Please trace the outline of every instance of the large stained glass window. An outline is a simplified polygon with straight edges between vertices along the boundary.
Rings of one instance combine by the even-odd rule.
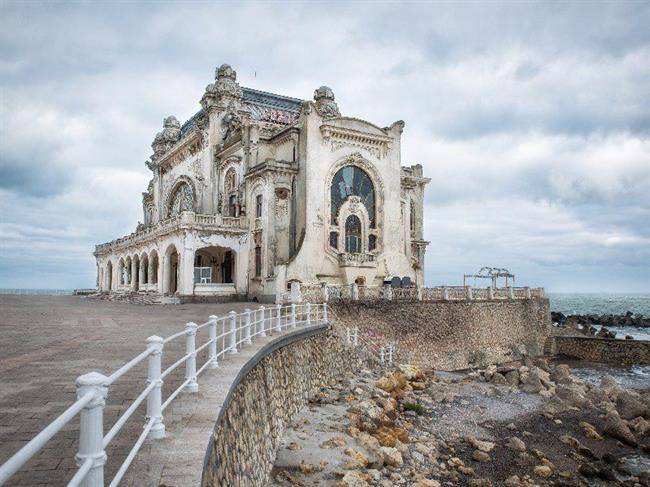
[[[181,183],[175,191],[171,199],[169,212],[170,216],[176,215],[183,211],[193,211],[193,193],[191,187],[186,183]]]
[[[350,195],[358,196],[366,208],[369,216],[371,229],[375,227],[375,192],[373,183],[368,174],[357,166],[347,166],[340,169],[334,176],[331,188],[331,223],[336,225],[339,208]]]

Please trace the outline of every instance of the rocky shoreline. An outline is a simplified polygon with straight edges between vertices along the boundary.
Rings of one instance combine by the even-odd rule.
[[[408,365],[384,374],[366,370],[342,379],[335,385],[324,385],[310,400],[309,407],[298,415],[287,432],[278,453],[270,486],[299,486],[334,485],[338,487],[399,486],[411,487],[462,486],[598,486],[603,485],[650,486],[650,390],[636,391],[623,389],[611,377],[605,376],[599,385],[590,385],[573,376],[567,364],[549,363],[545,358],[526,361],[461,373],[423,371]]]
[[[560,312],[551,311],[551,321],[560,325],[565,325],[569,326],[574,325],[588,326],[598,325],[606,327],[625,327],[650,328],[650,318],[646,318],[642,315],[633,313],[629,311],[621,315],[607,314],[599,315],[595,314],[575,315],[566,315]]]

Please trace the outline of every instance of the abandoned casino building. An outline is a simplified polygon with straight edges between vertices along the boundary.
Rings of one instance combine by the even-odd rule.
[[[145,162],[153,176],[142,196],[143,220],[132,234],[95,247],[99,291],[107,293],[150,293],[163,296],[237,298],[270,301],[289,288],[291,282],[377,285],[390,276],[408,277],[413,283],[423,284],[426,243],[423,238],[423,195],[428,179],[423,176],[421,165],[401,166],[402,120],[385,127],[341,114],[331,89],[324,86],[315,90],[313,100],[307,101],[239,86],[234,69],[222,64],[200,100],[201,109],[182,126],[174,116],[167,117],[152,143],[153,155]]]

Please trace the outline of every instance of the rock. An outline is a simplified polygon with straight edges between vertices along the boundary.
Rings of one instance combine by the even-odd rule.
[[[561,384],[567,384],[571,383],[571,378],[570,367],[565,364],[558,364],[554,369],[550,375],[550,379],[555,382]]]
[[[347,472],[344,476],[341,481],[336,484],[336,487],[368,487],[371,485],[368,481],[370,480],[367,475],[357,472]]]
[[[496,372],[492,377],[491,382],[497,385],[507,385],[508,383],[505,377],[505,376],[498,372]]]
[[[589,402],[584,393],[585,392],[583,388],[575,384],[571,384],[567,385],[558,384],[556,387],[556,395],[561,399],[565,401],[574,406],[581,407],[585,407]]]
[[[415,485],[415,487],[440,487],[440,483],[436,480],[428,479],[420,479]]]
[[[396,448],[390,447],[381,447],[381,451],[383,456],[384,463],[393,467],[401,467],[403,464],[403,459],[401,454]]]
[[[489,455],[485,452],[480,450],[474,450],[473,455],[472,453],[472,458],[476,461],[483,463],[489,462],[491,459]]]
[[[517,387],[519,383],[520,378],[519,377],[519,372],[516,370],[511,370],[505,374],[505,378],[507,383],[511,386],[513,387]]]
[[[495,365],[491,365],[487,367],[483,373],[484,376],[487,381],[490,381],[495,373],[497,372],[497,366]]]
[[[523,485],[525,485],[517,475],[513,475],[509,477],[504,481],[504,486],[507,487],[520,487]]]
[[[399,370],[405,377],[407,381],[425,381],[425,375],[423,371],[415,365],[405,364],[401,364],[397,366]]]
[[[531,393],[537,393],[544,389],[543,385],[542,385],[537,367],[532,367],[527,373],[523,374],[520,373],[520,379],[522,383],[521,389],[526,392]]]
[[[633,434],[627,424],[620,417],[616,411],[610,411],[606,414],[604,433],[611,437],[619,440],[622,442],[632,446],[637,446],[637,442]]]
[[[396,427],[392,427],[382,426],[372,435],[380,442],[378,443],[382,446],[394,447],[399,440],[403,443],[407,443],[409,439],[407,431],[402,428]]]
[[[488,453],[494,449],[495,443],[483,440],[479,440],[474,437],[466,437],[466,441],[476,449],[484,452]]]
[[[534,468],[534,474],[539,477],[543,478],[547,478],[551,476],[552,475],[552,471],[550,467],[546,465],[539,465]]]
[[[646,436],[650,431],[650,423],[642,417],[638,417],[628,422],[632,430],[637,434],[641,436]]]
[[[363,453],[358,451],[351,448],[347,448],[344,452],[347,456],[352,457],[345,463],[344,468],[349,469],[358,469],[367,467],[369,463],[368,459]]]
[[[564,435],[560,437],[560,441],[570,446],[576,450],[578,450],[582,445],[579,440],[578,441],[575,437],[568,435]]]
[[[408,382],[406,377],[403,373],[399,372],[392,372],[380,378],[375,384],[378,388],[384,391],[395,395],[401,391],[406,387]]]
[[[507,443],[508,448],[512,450],[522,452],[526,451],[526,444],[520,439],[516,437],[510,437]]]
[[[303,447],[299,444],[295,442],[292,442],[288,444],[287,448],[290,450],[296,451],[297,450],[301,450],[302,448]]]
[[[621,390],[618,395],[616,401],[616,408],[620,416],[624,419],[632,419],[641,416],[646,416],[647,412],[647,407],[641,399],[639,395],[626,390]]]
[[[345,439],[341,436],[335,436],[325,441],[320,444],[320,448],[325,449],[329,449],[337,447],[341,447],[346,445],[346,443]]]
[[[481,478],[482,479],[473,479],[469,480],[468,485],[470,487],[492,487],[492,483],[489,479],[485,479]]]
[[[590,439],[598,440],[602,440],[603,438],[597,431],[594,426],[587,422],[581,421],[580,425],[583,430],[585,436]]]

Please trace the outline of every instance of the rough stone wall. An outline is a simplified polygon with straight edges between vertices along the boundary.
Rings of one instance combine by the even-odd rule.
[[[219,417],[206,457],[202,482],[202,486],[265,486],[275,459],[276,451],[288,422],[307,402],[309,396],[320,386],[339,378],[356,365],[356,361],[350,350],[345,347],[342,339],[325,327],[310,336],[299,333],[290,337],[288,342],[276,349],[272,344],[250,361],[254,363],[260,354],[267,354],[248,370],[244,370],[240,379],[234,382]]]
[[[553,338],[554,343],[553,350],[557,355],[565,355],[571,357],[594,362],[616,363],[625,365],[650,364],[650,341],[631,340],[609,339],[582,337],[557,336]]]
[[[361,335],[378,344],[393,342],[397,345],[396,361],[415,364],[421,367],[445,370],[456,370],[506,362],[519,358],[524,354],[534,356],[543,354],[543,347],[550,330],[549,302],[547,298],[515,300],[414,302],[406,303],[383,301],[369,303],[359,302],[348,302],[331,306],[337,325],[359,326]]]

